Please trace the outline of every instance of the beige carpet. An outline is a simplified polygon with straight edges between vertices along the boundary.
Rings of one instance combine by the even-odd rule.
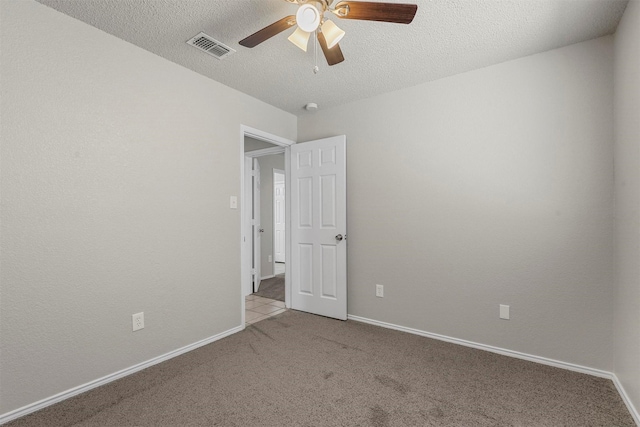
[[[291,310],[251,326],[242,332],[15,421],[8,426],[455,426],[634,426],[633,421],[611,381],[373,326],[353,321],[342,322]]]

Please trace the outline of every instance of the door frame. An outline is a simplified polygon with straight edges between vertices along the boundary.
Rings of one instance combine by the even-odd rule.
[[[285,152],[285,188],[290,188],[289,178],[290,162],[290,146],[297,142],[241,124],[239,141],[240,161],[240,198],[241,202],[240,215],[241,220],[240,235],[241,254],[240,263],[241,275],[240,273],[241,326],[244,330],[245,324],[245,286],[250,279],[251,251],[247,249],[245,237],[249,231],[245,220],[247,207],[245,201],[245,157],[258,157]],[[290,244],[290,199],[285,196],[285,307],[290,308],[290,264],[289,260]],[[245,153],[244,148],[245,136],[276,145],[276,147],[252,151]]]
[[[253,215],[252,228],[253,263],[252,274],[253,282],[252,293],[258,292],[262,278],[262,273],[261,269],[262,263],[262,253],[261,249],[262,235],[262,227],[261,208],[260,204],[261,200],[261,178],[259,175],[261,170],[258,157],[254,156],[252,158],[252,211]],[[245,159],[247,157],[245,152]]]
[[[241,193],[241,228],[245,226],[246,234],[242,234],[241,243],[241,265],[242,273],[252,269],[253,245],[253,234],[251,231],[253,228],[252,222],[253,194],[253,184],[252,180],[253,166],[253,158],[244,155],[244,170],[243,191]],[[242,295],[245,296],[253,292],[252,275],[252,271],[245,277],[241,275]],[[248,259],[244,260],[244,250],[248,251],[247,255]]]

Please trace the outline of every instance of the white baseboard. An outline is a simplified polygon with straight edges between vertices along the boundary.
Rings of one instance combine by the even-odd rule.
[[[275,274],[272,274],[272,275],[261,277],[261,280],[264,280],[269,279],[275,277]]]
[[[635,423],[640,427],[640,416],[616,375],[611,372],[538,356],[478,343],[429,332],[362,317],[353,315],[348,315],[348,319],[409,333],[465,346],[533,362],[578,372],[587,374],[612,380],[629,411],[634,419]]]
[[[640,414],[638,410],[634,406],[624,388],[615,374],[612,374],[612,379],[616,388],[621,396],[629,411],[634,419],[635,423],[640,427]]]
[[[560,361],[539,356],[532,355],[520,352],[487,345],[433,333],[370,319],[352,315],[348,315],[348,319],[396,330],[452,343],[500,354],[530,361],[556,367],[604,378],[613,379],[613,373],[597,369]]]
[[[629,398],[624,388],[615,374],[605,371],[519,352],[446,336],[352,315],[348,315],[348,319],[435,339],[500,354],[552,366],[605,378],[611,379],[635,421],[640,427],[640,414]],[[244,324],[221,333],[175,350],[122,370],[52,396],[4,414],[0,415],[0,425],[8,422],[95,388],[103,385],[198,348],[238,332],[244,329]]]
[[[139,371],[211,343],[238,332],[244,330],[244,324],[218,334],[164,354],[111,374],[65,391],[39,401],[0,415],[0,425],[21,417],[95,388],[106,384]]]

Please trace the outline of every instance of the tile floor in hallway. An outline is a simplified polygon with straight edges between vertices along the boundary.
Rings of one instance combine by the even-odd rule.
[[[255,295],[250,295],[245,297],[245,325],[252,324],[281,313],[286,310],[284,302]]]

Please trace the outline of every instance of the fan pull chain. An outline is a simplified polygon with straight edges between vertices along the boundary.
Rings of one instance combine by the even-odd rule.
[[[314,50],[315,64],[313,70],[314,74],[317,74],[319,71],[317,56],[318,34],[318,30],[316,29],[315,33]]]

